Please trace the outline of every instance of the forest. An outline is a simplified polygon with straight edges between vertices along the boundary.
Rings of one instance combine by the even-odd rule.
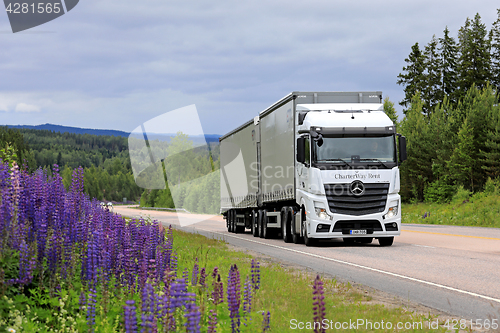
[[[106,201],[122,202],[124,197],[129,201],[137,201],[143,190],[135,184],[129,159],[127,138],[112,136],[102,136],[82,134],[59,133],[47,130],[15,129],[0,126],[0,159],[7,160],[7,155],[13,156],[16,163],[31,172],[39,168],[43,169],[50,173],[54,170],[54,165],[58,166],[66,189],[70,187],[73,170],[80,166],[84,168],[85,191],[91,198]]]
[[[498,17],[489,31],[478,13],[473,19],[467,19],[457,34],[458,40],[452,37],[448,28],[444,29],[442,38],[434,36],[422,50],[418,43],[414,44],[397,81],[403,88],[406,97],[399,103],[404,107],[404,119],[399,122],[393,105],[389,100],[385,100],[385,110],[397,125],[399,132],[406,136],[408,143],[408,159],[401,167],[402,198],[407,201],[447,202],[459,190],[473,192],[483,191],[500,182],[500,108],[498,104],[500,84],[500,8],[497,12]]]

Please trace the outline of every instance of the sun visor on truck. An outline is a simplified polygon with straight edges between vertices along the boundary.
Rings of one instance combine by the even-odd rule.
[[[385,127],[341,127],[337,128],[315,127],[315,131],[323,135],[330,136],[349,136],[353,135],[358,136],[362,135],[363,136],[370,136],[391,135],[395,134],[396,130],[395,126],[387,126]]]

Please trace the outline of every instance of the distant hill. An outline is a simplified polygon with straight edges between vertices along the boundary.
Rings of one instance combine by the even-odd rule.
[[[57,125],[47,123],[47,124],[31,126],[33,125],[6,125],[10,128],[23,129],[46,130],[61,133],[66,133],[64,132],[75,134],[81,134],[102,135],[113,136],[128,137],[129,133],[122,131],[114,130],[110,130],[94,129],[73,127]]]
[[[5,125],[10,128],[21,129],[48,130],[59,133],[87,134],[103,136],[110,136],[127,137],[131,134],[125,131],[102,129],[96,129],[82,128],[50,124],[47,124],[40,125]],[[177,134],[153,134],[148,136],[148,140],[168,140]],[[218,142],[220,135],[212,134],[206,134],[205,137],[206,142]],[[201,134],[200,136],[192,136],[193,141],[198,141],[202,138]]]

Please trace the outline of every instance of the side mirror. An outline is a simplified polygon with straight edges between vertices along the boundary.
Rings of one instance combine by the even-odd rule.
[[[400,163],[401,163],[407,159],[407,154],[406,139],[404,136],[400,135],[398,139],[399,139],[399,155]]]
[[[301,163],[305,163],[305,156],[305,137],[299,137],[301,138],[297,138],[297,156],[296,154],[297,161]]]

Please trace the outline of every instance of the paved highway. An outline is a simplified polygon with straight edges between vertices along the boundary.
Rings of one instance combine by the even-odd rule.
[[[395,238],[394,244],[390,247],[379,247],[377,240],[370,244],[346,244],[340,240],[322,241],[315,247],[307,247],[302,244],[288,244],[279,239],[268,239],[254,238],[249,231],[243,234],[228,233],[225,227],[225,221],[219,216],[185,227],[180,227],[177,214],[163,211],[145,211],[116,205],[115,212],[130,217],[148,216],[159,221],[165,225],[171,224],[177,228],[224,240],[230,244],[311,269],[316,272],[337,277],[339,280],[355,282],[446,313],[470,320],[500,318],[500,229],[428,225],[404,225],[401,236]],[[198,218],[201,216],[182,213],[183,219]]]

